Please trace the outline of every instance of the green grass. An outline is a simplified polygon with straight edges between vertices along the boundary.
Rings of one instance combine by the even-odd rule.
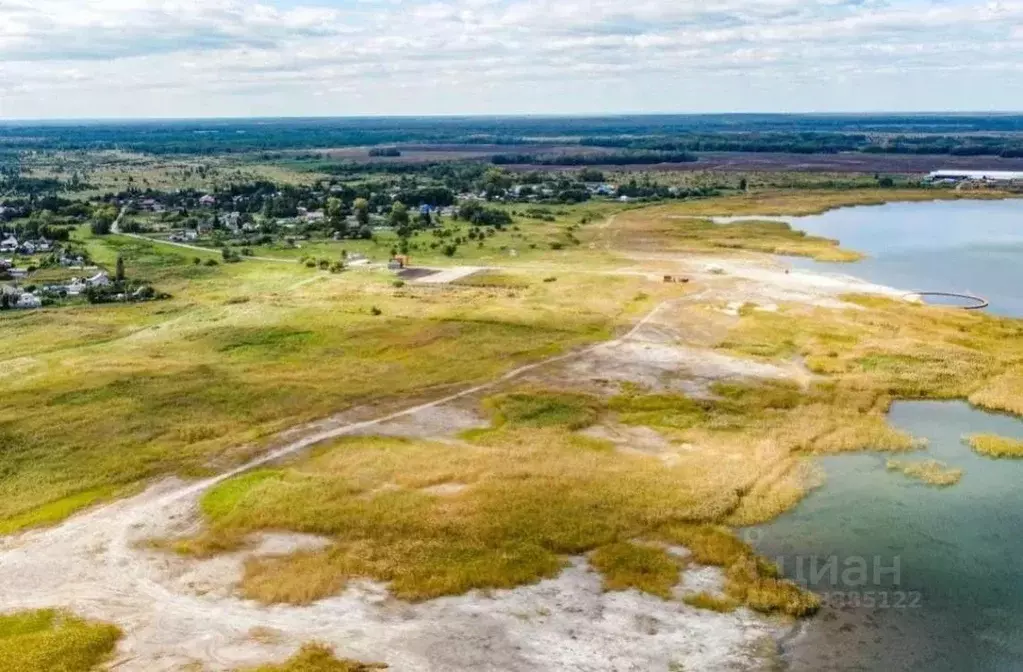
[[[98,671],[111,655],[121,634],[118,628],[111,625],[89,622],[67,613],[53,610],[42,610],[0,615],[0,669],[21,672],[87,672]]]
[[[605,591],[619,591],[634,589],[666,599],[672,598],[672,588],[680,581],[680,562],[663,549],[626,542],[619,542],[598,548],[590,557],[591,565],[603,574]]]
[[[386,665],[377,663],[365,663],[349,660],[340,660],[336,658],[332,650],[328,646],[317,644],[306,644],[294,656],[284,663],[277,665],[272,664],[236,671],[240,672],[369,672],[376,670],[388,669]]]
[[[998,459],[1002,458],[1023,459],[1023,440],[1013,439],[987,434],[978,434],[966,437],[966,441],[974,451],[982,455]]]
[[[109,500],[123,493],[124,489],[113,486],[103,486],[73,494],[48,503],[24,513],[0,522],[0,535],[9,534],[24,529],[49,525],[59,522],[73,514],[95,504]]]
[[[631,303],[643,281],[629,278],[606,278],[599,293],[592,292],[592,277],[565,274],[556,289],[540,282],[496,303],[488,288],[391,286],[391,274],[355,271],[300,285],[314,274],[294,265],[250,262],[212,267],[192,265],[190,252],[113,236],[99,239],[80,232],[99,258],[113,260],[124,254],[129,277],[152,277],[173,299],[134,305],[89,305],[1,315],[5,351],[0,366],[6,400],[0,413],[0,527],[3,533],[52,522],[141,482],[168,474],[204,476],[238,464],[268,443],[275,432],[368,402],[395,404],[495,378],[508,369],[608,337],[612,329],[629,322],[658,299]]]
[[[594,423],[598,417],[600,406],[599,400],[588,395],[562,392],[537,391],[506,394],[487,399],[486,404],[493,412],[495,426],[505,425],[540,428],[562,426],[574,430],[584,428]]]

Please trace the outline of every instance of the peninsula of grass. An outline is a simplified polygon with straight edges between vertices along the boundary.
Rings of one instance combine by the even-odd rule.
[[[1014,459],[1023,459],[1023,440],[1009,438],[988,434],[978,434],[966,437],[966,441],[975,452],[984,456],[999,459],[1005,458]]]
[[[945,463],[936,460],[914,461],[895,460],[889,459],[886,463],[886,468],[890,471],[897,471],[903,473],[906,477],[917,480],[928,485],[939,487],[948,487],[956,484],[962,479],[963,469],[951,468]]]
[[[862,254],[839,247],[838,241],[811,235],[794,229],[785,222],[762,220],[741,221],[719,224],[709,219],[681,214],[685,210],[678,205],[666,205],[625,212],[616,217],[616,229],[620,244],[630,249],[706,253],[737,250],[794,256],[806,256],[822,261],[847,262],[861,260]]]
[[[707,526],[737,515],[769,517],[791,505],[799,464],[782,461],[780,470],[772,457],[767,480],[759,457],[733,472],[721,473],[719,457],[702,453],[671,467],[644,455],[618,453],[600,441],[575,435],[574,429],[592,421],[596,403],[586,396],[536,390],[502,395],[487,402],[504,412],[499,425],[489,431],[469,433],[459,445],[378,437],[355,437],[338,440],[287,466],[232,478],[209,491],[200,502],[208,527],[196,537],[177,542],[178,551],[202,555],[244,546],[254,533],[282,529],[326,536],[334,541],[327,550],[248,560],[240,590],[245,597],[268,603],[308,603],[341,592],[352,578],[369,578],[385,582],[396,598],[418,601],[480,589],[511,588],[559,575],[569,557],[589,553],[593,567],[602,573],[608,590],[636,589],[667,599],[679,578],[680,562],[660,548],[635,539],[690,546],[696,561],[723,566],[728,573],[730,598],[758,610],[799,616],[811,613],[815,602],[798,587],[782,580],[747,547],[724,530]],[[727,393],[750,404],[788,398],[792,392],[757,388],[745,393],[730,388]],[[458,483],[455,491],[436,487]]]
[[[87,621],[68,613],[54,610],[39,610],[0,615],[0,669],[21,672],[98,672],[111,655],[121,635],[119,629],[111,625]]]
[[[969,191],[965,192],[947,189],[929,188],[856,188],[839,190],[827,189],[771,189],[718,198],[689,201],[671,208],[679,214],[708,217],[717,216],[803,216],[820,214],[842,207],[880,205],[892,202],[910,202],[979,199],[998,199],[1014,197],[1010,192],[991,190]]]

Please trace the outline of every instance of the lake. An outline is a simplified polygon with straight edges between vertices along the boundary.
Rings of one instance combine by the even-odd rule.
[[[962,435],[987,432],[1023,439],[1023,420],[976,410],[961,402],[897,402],[891,410],[891,423],[929,441],[927,450],[901,459],[938,459],[965,471],[961,483],[946,489],[932,488],[885,469],[887,456],[870,453],[822,458],[828,481],[793,510],[769,524],[745,531],[748,540],[765,556],[777,560],[787,576],[802,581],[826,598],[825,608],[783,647],[792,670],[1022,670],[1023,660],[1023,461],[997,461],[979,456],[962,443]],[[853,264],[826,264],[798,258],[792,263],[799,268],[841,273],[908,290],[980,294],[991,301],[990,313],[1023,317],[1023,201],[958,201],[894,204],[843,209],[812,217],[786,218],[797,229],[840,240],[844,247],[864,252],[869,258]]]
[[[827,605],[786,648],[791,670],[1020,670],[1023,662],[1023,462],[990,460],[976,454],[960,440],[963,435],[982,431],[1023,439],[1023,420],[979,411],[961,402],[897,402],[891,412],[891,423],[929,441],[928,450],[899,459],[937,459],[965,471],[960,483],[945,489],[926,486],[886,468],[887,455],[861,454],[822,458],[828,481],[792,511],[744,534],[763,555],[778,562],[788,577],[803,581],[825,598]]]
[[[844,247],[865,253],[869,258],[853,264],[822,263],[804,259],[793,259],[793,265],[800,268],[854,275],[874,282],[908,290],[954,292],[977,294],[991,300],[990,313],[1023,317],[1023,200],[985,201],[963,200],[905,203],[838,209],[816,216],[784,218],[796,228],[817,235],[840,240]]]

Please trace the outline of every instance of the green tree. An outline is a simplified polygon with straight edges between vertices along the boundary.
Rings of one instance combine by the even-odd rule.
[[[125,268],[124,261],[122,256],[118,255],[116,262],[115,273],[115,278],[116,282],[121,283],[125,282]]]
[[[392,206],[391,212],[389,216],[389,224],[393,227],[400,229],[408,227],[409,221],[409,217],[408,208],[401,201],[396,201]]]
[[[360,226],[367,226],[369,223],[369,202],[364,198],[356,198],[353,204],[353,207],[357,221]]]

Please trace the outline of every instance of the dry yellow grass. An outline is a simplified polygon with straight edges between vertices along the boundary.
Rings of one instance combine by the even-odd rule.
[[[969,401],[973,404],[997,411],[1003,411],[1023,416],[1023,367],[1017,366],[1004,373],[986,381],[983,385],[969,396]]]
[[[666,205],[630,211],[617,215],[612,230],[595,230],[591,234],[611,241],[615,247],[626,249],[697,252],[720,252],[728,250],[741,250],[777,254],[812,257],[822,261],[854,261],[863,257],[859,253],[840,248],[837,241],[810,235],[793,229],[786,223],[774,221],[746,221],[717,225],[713,221],[681,214],[680,205]]]
[[[762,613],[779,613],[796,617],[808,616],[819,609],[820,601],[817,596],[794,583],[778,576],[777,568],[757,556],[750,547],[738,539],[726,528],[704,525],[670,525],[661,530],[661,535],[665,540],[686,546],[691,552],[694,562],[723,567],[726,573],[725,593],[728,600],[717,599],[712,601],[696,597],[697,605],[706,604],[705,608],[724,607],[731,602],[742,604]]]
[[[885,189],[868,188],[864,189],[832,190],[816,189],[804,190],[771,190],[721,198],[691,201],[674,206],[678,213],[699,216],[743,216],[754,215],[777,216],[796,216],[820,214],[829,210],[847,206],[880,205],[888,202],[975,199],[995,199],[1012,197],[1012,193],[996,191],[972,191],[964,193],[946,189]]]
[[[334,537],[337,543],[327,550],[274,559],[251,560],[242,587],[246,596],[268,602],[306,602],[337,593],[350,578],[363,576],[389,582],[392,593],[403,599],[420,600],[482,588],[509,588],[556,575],[564,567],[564,557],[627,541],[670,522],[719,519],[737,504],[735,493],[699,483],[690,469],[671,469],[652,457],[619,455],[596,441],[579,439],[564,429],[505,429],[479,434],[471,444],[458,446],[378,438],[345,439],[286,469],[258,472],[224,483],[203,499],[203,509],[211,523],[210,534],[241,540],[246,533],[268,529],[289,529]],[[465,484],[465,489],[450,495],[433,495],[426,489],[444,483]]]
[[[970,399],[977,405],[995,410],[1007,410],[1014,393],[1012,374],[1007,374],[1023,356],[1023,321],[1001,318],[977,312],[914,305],[882,298],[845,297],[867,309],[836,311],[822,309],[790,311],[783,315],[760,312],[742,318],[720,346],[738,354],[775,359],[803,358],[812,372],[828,378],[835,399],[842,399],[859,410],[885,411],[893,399]]]
[[[340,660],[336,658],[332,649],[323,644],[305,644],[293,657],[284,663],[265,665],[255,668],[249,668],[236,672],[370,672],[378,670],[388,669],[387,665],[380,663],[366,663],[350,660]]]
[[[714,595],[704,592],[694,594],[685,596],[682,600],[687,604],[695,608],[723,613],[730,613],[740,606],[740,602],[726,595]]]
[[[946,463],[934,460],[915,462],[899,460],[888,460],[886,464],[887,469],[891,471],[898,471],[910,478],[918,480],[929,485],[944,487],[955,485],[962,479],[963,469],[950,468]]]
[[[1023,440],[1013,439],[987,434],[979,434],[966,437],[966,441],[976,453],[994,458],[1011,458],[1016,459],[1023,458]]]
[[[667,599],[671,598],[673,587],[679,582],[681,562],[663,549],[629,542],[618,542],[598,548],[590,557],[591,565],[603,574],[605,590],[618,591],[634,589]]]

